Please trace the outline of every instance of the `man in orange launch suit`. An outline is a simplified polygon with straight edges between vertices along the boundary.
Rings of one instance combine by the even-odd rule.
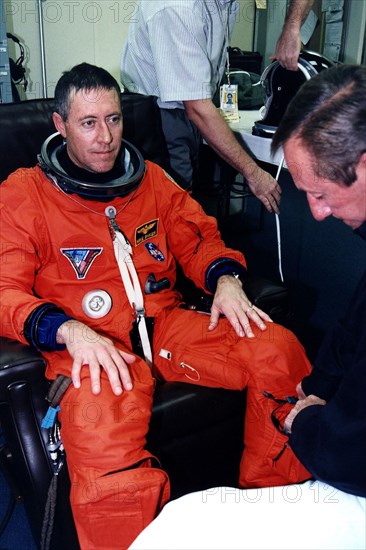
[[[281,397],[294,394],[296,385],[310,370],[302,347],[293,334],[273,322],[264,312],[250,303],[241,284],[247,268],[242,254],[224,246],[214,220],[158,166],[143,159],[136,147],[122,140],[123,121],[118,83],[105,70],[84,63],[63,74],[56,87],[54,123],[59,133],[45,140],[37,167],[15,171],[1,186],[2,243],[1,274],[1,334],[38,347],[48,362],[47,377],[54,380],[60,373],[73,379],[61,402],[60,420],[72,485],[71,502],[81,549],[120,549],[128,547],[141,530],[155,517],[169,497],[169,479],[145,446],[153,399],[154,378],[227,388],[248,390],[245,437],[239,484],[248,487],[279,485],[301,481],[310,477],[286,445],[286,436],[277,432],[270,419],[271,402],[262,394],[266,391]],[[181,297],[175,289],[176,260],[197,286],[214,295],[210,316],[179,308]],[[143,349],[142,358],[133,352],[130,330]]]

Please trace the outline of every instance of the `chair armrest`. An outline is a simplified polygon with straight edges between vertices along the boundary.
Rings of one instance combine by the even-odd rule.
[[[17,366],[24,365],[27,361],[40,360],[45,364],[44,360],[40,352],[39,352],[34,348],[12,339],[4,337],[0,337],[0,370],[11,368]]]
[[[5,402],[9,400],[9,396],[16,385],[21,384],[29,384],[32,389],[32,399],[37,401],[41,399],[45,409],[47,405],[44,399],[48,388],[48,383],[44,375],[45,371],[45,360],[39,352],[30,346],[8,338],[0,337],[0,402]]]
[[[44,375],[45,369],[45,361],[37,351],[16,341],[1,337],[0,342],[0,421],[6,437],[7,443],[11,451],[19,485],[22,489],[25,500],[29,494],[39,504],[44,502],[47,494],[51,473],[51,469],[46,449],[47,435],[40,427],[43,416],[47,408],[46,396],[48,383]]]
[[[268,314],[270,315],[273,320],[281,323],[289,313],[289,293],[287,288],[282,284],[271,281],[263,277],[248,273],[243,283],[244,290],[253,304],[262,309]]]
[[[48,431],[40,428],[42,419],[48,407],[48,403],[45,398],[50,385],[45,376],[45,361],[41,354],[33,348],[11,339],[0,337],[0,422],[5,435],[6,443],[11,455],[8,464],[9,473],[14,479],[16,488],[23,499],[32,532],[36,541],[40,541],[45,507],[52,474],[52,470],[47,448]],[[73,550],[79,549],[69,501],[70,483],[66,464],[60,471],[57,495],[57,514],[51,546],[54,550],[68,549]]]

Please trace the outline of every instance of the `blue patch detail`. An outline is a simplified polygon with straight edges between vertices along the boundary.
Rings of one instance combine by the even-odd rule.
[[[63,248],[59,251],[69,260],[77,275],[77,279],[84,279],[89,269],[96,257],[102,254],[103,248],[79,248],[75,249],[69,248]]]
[[[156,260],[160,262],[163,262],[165,259],[164,255],[158,248],[154,243],[148,242],[144,244],[144,246],[152,257]]]

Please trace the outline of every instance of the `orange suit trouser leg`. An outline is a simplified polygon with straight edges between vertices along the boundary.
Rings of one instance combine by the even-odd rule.
[[[302,481],[311,477],[309,473],[299,462],[287,444],[287,437],[276,429],[271,416],[272,412],[278,404],[264,396],[265,391],[277,398],[284,399],[287,395],[296,396],[296,384],[310,372],[311,367],[302,346],[293,333],[281,326],[274,323],[268,323],[268,328],[263,332],[253,327],[255,338],[238,337],[226,318],[220,319],[218,327],[212,331],[208,331],[209,316],[192,311],[176,309],[158,318],[155,325],[154,348],[154,364],[157,371],[157,375],[168,381],[188,382],[211,387],[220,387],[230,389],[240,389],[247,388],[247,398],[244,433],[244,450],[240,468],[239,485],[245,487],[259,487],[281,485]]]
[[[66,452],[71,482],[71,504],[81,550],[122,550],[128,547],[145,526],[153,520],[169,497],[169,481],[166,473],[159,468],[154,467],[155,460],[145,448],[146,438],[152,407],[153,381],[150,370],[142,360],[138,359],[131,369],[134,387],[130,392],[125,391],[121,396],[115,396],[111,390],[108,379],[102,374],[102,392],[98,395],[93,395],[90,390],[89,368],[85,367],[82,372],[82,381],[81,388],[77,390],[71,385],[61,402],[61,410],[59,414],[62,426],[62,437]]]

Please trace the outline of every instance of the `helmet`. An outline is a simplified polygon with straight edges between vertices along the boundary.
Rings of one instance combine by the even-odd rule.
[[[265,90],[267,99],[264,108],[264,114],[262,120],[256,121],[254,125],[252,133],[263,137],[273,137],[290,101],[305,82],[323,70],[333,65],[333,62],[317,53],[303,50],[300,53],[298,64],[299,71],[291,71],[283,68],[277,60],[266,67],[261,77],[261,83]]]
[[[130,143],[124,140],[122,141],[121,154],[121,160],[124,164],[126,169],[125,174],[118,178],[107,182],[80,181],[67,174],[58,161],[57,156],[60,151],[66,147],[66,143],[59,133],[55,133],[48,137],[42,146],[40,155],[38,157],[39,164],[44,173],[59,187],[65,192],[70,194],[74,193],[84,198],[94,200],[110,200],[116,197],[124,196],[128,194],[139,186],[145,173],[145,162],[140,152]]]

